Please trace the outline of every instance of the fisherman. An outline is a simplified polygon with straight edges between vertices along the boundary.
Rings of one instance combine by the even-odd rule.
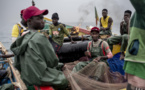
[[[43,29],[44,27],[43,15],[46,15],[48,12],[48,10],[40,10],[36,7],[35,6],[31,6],[27,8],[26,8],[23,14],[23,17],[27,23],[28,27],[28,30],[11,45],[11,49],[15,55],[15,60],[14,65],[16,69],[20,72],[22,80],[23,80],[26,85],[26,86],[35,85],[35,87],[42,86],[51,86],[55,88],[64,88],[67,86],[68,82],[65,77],[62,71],[55,69],[57,68],[59,63],[57,62],[59,61],[58,58],[57,58],[52,46],[48,39],[42,34],[37,31]]]
[[[130,10],[126,10],[124,13],[124,17],[122,22],[120,24],[120,34],[122,35],[117,36],[113,36],[108,38],[107,41],[111,50],[113,49],[113,45],[118,44],[122,43],[121,44],[121,50],[120,48],[121,53],[120,60],[124,59],[125,54],[124,53],[127,47],[128,41],[128,39],[129,35],[128,37],[129,32],[128,34],[129,30],[129,24],[132,12]]]
[[[145,23],[144,25],[145,21],[145,14],[144,10],[145,6],[145,0],[139,0],[141,1],[134,0],[130,0],[132,4],[136,11],[135,12],[131,20],[130,27],[130,35],[128,45],[125,56],[125,60],[124,69],[126,73],[126,76],[128,80],[128,85],[127,90],[145,90]]]
[[[98,27],[93,27],[91,30],[91,36],[93,40],[88,43],[87,51],[85,53],[86,56],[91,58],[87,60],[85,60],[83,61],[78,63],[73,69],[73,72],[77,72],[82,70],[80,69],[83,69],[86,65],[91,63],[92,61],[99,62],[95,65],[98,65],[100,69],[101,67],[102,71],[105,64],[106,66],[107,60],[108,59],[113,57],[111,50],[110,50],[108,45],[107,42],[103,41],[100,39],[99,38],[99,33],[100,31]],[[100,74],[100,73],[104,73],[102,72],[99,73],[99,74],[98,78],[100,78],[102,74]]]
[[[17,38],[18,36],[22,36],[20,35],[24,32],[23,31],[27,29],[27,24],[23,18],[22,16],[25,9],[21,10],[20,18],[21,16],[21,21],[14,25],[12,31],[12,42],[14,42]]]
[[[69,33],[63,25],[63,24],[58,23],[59,17],[57,13],[53,13],[52,18],[53,25],[52,23],[49,27],[49,37],[52,45],[56,53],[59,51],[63,44],[64,38],[64,34],[69,37],[67,38],[70,38],[72,43],[73,43],[73,41]]]
[[[100,18],[100,35],[106,35],[111,36],[112,34],[111,30],[112,30],[113,19],[109,16],[108,15],[108,10],[107,9],[103,9],[102,12],[102,16],[104,16]]]

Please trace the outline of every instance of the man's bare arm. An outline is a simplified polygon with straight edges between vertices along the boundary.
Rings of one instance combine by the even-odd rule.
[[[108,21],[108,27],[104,29],[106,30],[110,30],[111,28],[111,26],[113,22],[112,18],[110,17]]]
[[[123,25],[123,20],[120,24],[120,34],[123,35],[123,31],[124,32],[122,27]]]

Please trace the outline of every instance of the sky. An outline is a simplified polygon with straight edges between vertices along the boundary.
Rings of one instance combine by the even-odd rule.
[[[49,10],[49,14],[45,17],[51,18],[52,14],[56,12],[58,13],[60,18],[60,22],[66,22],[64,23],[75,22],[80,23],[80,18],[84,18],[83,22],[95,22],[94,6],[96,6],[99,16],[99,17],[103,16],[101,14],[102,9],[107,8],[109,12],[109,14],[108,15],[112,17],[114,20],[115,21],[120,20],[118,21],[122,20],[123,16],[123,12],[127,9],[134,11],[134,10],[129,0],[34,0],[34,1],[36,5],[39,9],[47,9]],[[0,16],[1,21],[7,22],[8,20],[11,24],[12,23],[20,21],[20,19],[19,15],[21,10],[26,8],[30,6],[32,1],[33,0],[0,0],[0,4],[1,18]],[[86,14],[87,11],[87,16]]]
[[[49,14],[45,16],[48,18],[51,18],[52,14],[56,12],[59,14],[59,18],[60,18],[59,22],[60,22],[71,25],[79,25],[79,23],[82,23],[82,28],[85,28],[86,24],[88,26],[90,25],[95,26],[95,17],[94,6],[96,6],[98,12],[99,18],[101,17],[102,9],[106,8],[107,10],[108,8],[108,15],[112,17],[113,19],[113,27],[112,32],[118,33],[119,35],[119,23],[122,21],[123,17],[124,11],[129,9],[130,10],[134,13],[134,9],[131,4],[129,0],[34,0],[35,3],[38,8],[42,10],[43,9],[47,9],[49,10]],[[32,5],[32,0],[0,0],[0,28],[1,26],[0,33],[0,42],[3,42],[8,49],[11,43],[11,34],[13,25],[19,22],[20,22],[20,11]]]

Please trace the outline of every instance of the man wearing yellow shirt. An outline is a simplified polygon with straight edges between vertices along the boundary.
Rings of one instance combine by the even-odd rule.
[[[12,42],[14,42],[17,38],[19,36],[23,33],[24,30],[26,30],[27,25],[25,21],[22,16],[24,11],[24,10],[25,9],[21,10],[21,15],[20,13],[21,21],[13,26],[12,33]]]
[[[109,16],[108,15],[108,10],[107,9],[103,9],[102,12],[102,16],[104,16],[100,18],[100,35],[107,35],[111,36],[112,34],[111,29],[112,31],[112,26],[113,22],[112,18]]]

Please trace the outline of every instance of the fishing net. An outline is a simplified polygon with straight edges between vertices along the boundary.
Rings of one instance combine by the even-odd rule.
[[[74,67],[79,61],[75,61],[75,62],[65,64],[65,66],[64,73],[68,80],[70,84],[72,90],[120,90],[126,87],[127,85],[126,81],[122,75],[121,74],[117,72],[113,73],[109,71],[109,67],[106,64],[102,62],[93,62],[89,63],[89,64],[79,71],[78,72],[74,72],[72,71]]]

